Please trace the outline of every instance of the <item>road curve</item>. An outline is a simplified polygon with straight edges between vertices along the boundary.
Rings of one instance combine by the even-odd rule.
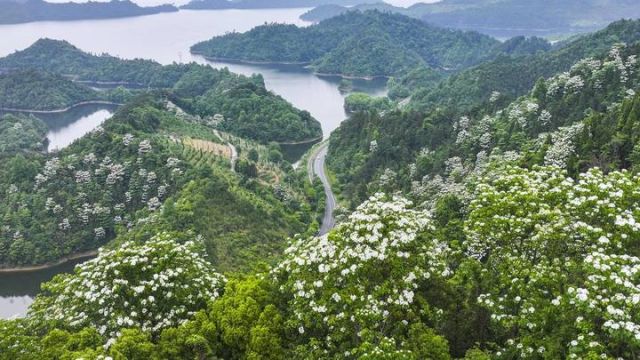
[[[330,183],[326,175],[325,168],[325,164],[329,142],[327,141],[319,146],[311,155],[309,158],[308,167],[310,179],[313,180],[314,175],[318,177],[322,183],[326,198],[326,202],[325,211],[321,226],[318,235],[322,236],[326,234],[335,227],[335,220],[333,213],[336,206],[336,200],[331,188]]]

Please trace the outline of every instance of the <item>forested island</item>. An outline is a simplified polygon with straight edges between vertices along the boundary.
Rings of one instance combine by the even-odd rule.
[[[364,11],[375,9],[386,12],[393,12],[420,19],[430,24],[464,30],[471,30],[494,36],[505,38],[522,35],[529,36],[559,36],[574,33],[583,33],[603,28],[611,22],[623,18],[636,18],[640,16],[640,8],[635,0],[570,0],[564,1],[542,0],[537,1],[519,0],[483,0],[475,1],[444,0],[434,3],[418,3],[406,8],[398,7],[383,3],[365,3],[354,6],[341,6],[334,3],[322,5],[300,16],[302,20],[317,22],[352,11]]]
[[[250,120],[265,113],[301,112],[266,90],[260,76],[246,77],[196,64],[168,65],[86,54],[65,43],[42,40],[29,49],[0,60],[0,68],[70,76],[66,81],[125,81],[124,73],[146,87],[96,130],[55,155],[40,152],[42,124],[30,117],[10,117],[0,129],[0,215],[0,261],[5,266],[37,263],[78,251],[102,246],[97,257],[46,283],[24,319],[0,320],[0,359],[342,359],[387,360],[636,359],[640,348],[640,20],[619,20],[598,31],[553,45],[539,38],[516,37],[502,43],[478,34],[429,27],[431,35],[448,48],[430,47],[434,56],[395,71],[387,98],[352,92],[344,103],[351,114],[329,138],[327,170],[340,207],[336,213],[337,226],[324,236],[316,236],[324,195],[305,165],[295,169],[283,160],[277,145],[248,132],[252,128],[222,128],[237,108]],[[261,55],[308,56],[304,44],[315,31],[268,24],[244,35],[232,34],[212,42],[238,50],[237,39]],[[388,46],[411,48],[411,42],[428,34],[415,18],[368,12],[347,14],[326,21],[392,22],[386,36],[401,28]],[[286,114],[272,127],[306,122]],[[228,144],[239,147],[238,167],[233,168]],[[363,46],[352,51],[373,62]],[[444,71],[434,63],[456,66]],[[24,128],[29,136],[22,139],[16,135]],[[452,47],[451,38],[466,46]],[[486,41],[471,47],[470,39]]]
[[[191,49],[192,53],[215,59],[245,61],[308,64],[317,73],[369,78],[379,76],[397,75],[419,66],[426,66],[441,72],[453,71],[471,66],[495,55],[500,44],[497,40],[477,33],[456,31],[430,26],[420,21],[403,16],[372,11],[363,13],[351,12],[308,27],[297,27],[293,25],[269,24],[255,28],[245,33],[231,33],[194,45]]]
[[[39,21],[62,21],[118,18],[139,16],[178,11],[176,7],[172,5],[165,5],[150,7],[141,7],[134,3],[128,0],[112,0],[108,2],[96,2],[78,3],[74,2],[62,3],[52,3],[41,0],[5,0],[0,2],[0,24],[12,24],[25,23]]]

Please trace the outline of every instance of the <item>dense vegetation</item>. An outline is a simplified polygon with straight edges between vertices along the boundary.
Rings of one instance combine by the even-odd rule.
[[[246,358],[424,359],[598,358],[604,359],[631,358],[640,350],[637,311],[640,266],[637,231],[640,178],[624,171],[605,174],[595,169],[574,179],[555,166],[528,170],[506,165],[503,158],[490,177],[481,179],[464,214],[453,199],[440,201],[434,212],[418,209],[405,199],[375,195],[326,237],[294,240],[283,260],[266,274],[228,280],[222,289],[222,282],[192,249],[185,258],[180,246],[198,247],[198,241],[180,245],[166,235],[139,248],[135,244],[108,253],[45,286],[46,292],[40,296],[26,320],[0,321],[0,356],[7,359],[58,358]],[[208,294],[209,305],[200,304],[202,294]],[[217,278],[209,283],[197,280],[213,276]]]
[[[423,83],[410,78],[410,74],[397,79],[395,88],[391,88],[391,96],[411,96],[411,107],[419,110],[439,106],[455,107],[458,113],[469,111],[481,104],[488,102],[495,93],[499,93],[499,100],[505,104],[528,92],[539,78],[552,76],[560,72],[569,70],[571,66],[582,59],[604,54],[616,43],[632,43],[637,41],[640,28],[640,21],[623,20],[612,24],[605,29],[559,45],[549,52],[531,52],[528,56],[517,49],[537,49],[538,38],[515,38],[502,44],[503,47],[511,48],[522,56],[500,56],[493,61],[489,61],[454,75],[443,81],[436,84],[429,78]]]
[[[223,130],[263,142],[276,141],[300,141],[319,137],[321,133],[320,124],[306,112],[297,109],[280,97],[266,90],[262,76],[247,77],[231,73],[228,69],[219,70],[193,63],[163,66],[150,60],[124,60],[104,54],[99,56],[86,53],[66,42],[46,39],[41,39],[28,48],[0,59],[0,67],[9,70],[9,75],[0,77],[0,84],[7,88],[2,101],[14,103],[21,108],[50,109],[68,106],[82,99],[91,99],[96,96],[120,102],[131,97],[119,90],[98,93],[83,86],[79,82],[120,84],[126,86],[159,88],[170,90],[175,101],[192,112],[204,118],[216,118],[217,125]],[[72,77],[75,83],[57,77],[34,72],[34,70]]]
[[[386,97],[373,97],[368,95],[364,93],[354,92],[356,93],[351,93],[345,98],[345,102],[344,106],[347,113],[353,113],[361,111],[375,111],[380,112],[392,109],[393,103]]]
[[[133,2],[126,0],[113,0],[109,2],[99,2],[77,3],[73,2],[63,3],[52,3],[41,0],[28,0],[24,1],[16,0],[9,0],[5,1],[0,1],[0,24],[12,24],[39,21],[61,21],[91,19],[117,18],[148,15],[166,12],[173,12],[179,10],[171,5],[164,5],[152,7],[141,7]]]
[[[522,154],[524,165],[542,164],[568,150],[566,137],[582,131],[582,122],[597,126],[604,113],[610,118],[608,125],[619,121],[618,107],[630,108],[624,102],[636,92],[638,80],[637,61],[638,47],[615,45],[621,38],[631,43],[640,39],[637,30],[639,22],[621,21],[594,35],[580,39],[554,52],[523,58],[517,72],[506,72],[503,61],[488,62],[443,81],[429,91],[426,102],[420,89],[410,96],[409,111],[396,111],[380,116],[375,112],[360,113],[348,120],[334,133],[330,150],[330,166],[344,185],[345,195],[354,206],[376,191],[402,188],[423,200],[447,187],[451,191],[460,190],[460,180],[483,166],[483,162],[496,153],[515,151]],[[593,141],[601,148],[616,142],[613,125],[607,132],[601,132],[586,148],[592,150]],[[597,163],[594,159],[566,158],[574,172],[584,171]],[[612,169],[628,168],[631,150],[625,150],[625,159]],[[519,89],[528,81],[531,85],[528,94],[515,100],[515,95],[526,94]],[[559,67],[560,74],[544,79],[552,67]],[[585,58],[565,66],[577,54],[585,54]],[[516,64],[516,59],[510,59],[507,63]],[[478,79],[479,73],[490,74]],[[625,149],[634,146],[627,143]]]
[[[60,76],[30,70],[24,71],[16,71],[8,74],[0,75],[0,108],[7,109],[53,110],[63,109],[76,104],[92,100],[97,100],[106,99],[105,95],[80,84],[77,84]]]
[[[149,233],[143,226],[148,223],[159,229],[187,234],[195,229],[201,234],[211,235],[206,245],[211,259],[219,259],[220,267],[226,270],[249,265],[249,259],[267,259],[276,253],[286,236],[305,231],[305,225],[313,222],[307,196],[290,187],[298,182],[289,178],[288,187],[272,189],[270,185],[254,180],[241,184],[230,172],[228,163],[194,144],[190,139],[202,139],[204,144],[219,141],[206,121],[189,117],[183,118],[167,109],[165,96],[147,95],[122,108],[100,128],[55,155],[33,153],[3,158],[1,192],[6,195],[1,210],[4,221],[0,247],[0,262],[5,266],[22,265],[47,262],[80,251],[97,248],[138,223],[139,229],[128,234],[138,240],[146,238]],[[236,256],[235,252],[243,252],[245,256]],[[256,225],[250,219],[261,219]]]
[[[431,24],[465,30],[471,30],[499,37],[511,37],[520,35],[533,36],[545,36],[556,35],[565,36],[569,33],[576,33],[593,31],[604,27],[611,22],[623,18],[637,18],[640,14],[640,9],[634,0],[571,0],[559,2],[551,0],[530,1],[524,0],[480,0],[474,1],[445,0],[430,4],[419,3],[407,8],[397,7],[384,3],[366,4],[350,7],[334,5],[322,5],[300,16],[303,20],[317,22],[352,11],[365,11],[373,9],[418,18]]]
[[[46,147],[47,139],[46,140],[47,126],[42,121],[34,117],[30,117],[22,115],[5,115],[0,117],[0,156],[10,156],[17,152],[45,151]]]
[[[255,28],[244,34],[232,33],[197,44],[192,47],[192,52],[209,57],[251,61],[310,63],[314,70],[320,73],[338,74],[356,76],[388,76],[405,72],[419,65],[427,66],[440,71],[461,69],[477,63],[488,57],[492,49],[498,45],[497,40],[475,33],[467,33],[442,29],[430,26],[420,21],[402,16],[371,11],[364,13],[353,12],[333,18],[316,25],[300,28],[293,25],[269,24]]]

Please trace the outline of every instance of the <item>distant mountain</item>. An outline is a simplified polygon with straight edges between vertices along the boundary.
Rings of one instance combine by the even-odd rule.
[[[461,29],[474,30],[496,36],[511,36],[515,33],[525,35],[547,35],[569,33],[587,32],[603,28],[611,22],[624,18],[640,18],[640,5],[637,0],[539,0],[535,1],[523,0],[507,0],[495,1],[483,0],[481,6],[440,13],[429,10],[429,5],[417,5],[411,8],[411,11],[421,14],[421,18],[429,23]]]
[[[224,0],[193,0],[180,8],[187,9],[201,10],[208,9],[252,9],[275,8],[297,8],[312,7],[331,4],[350,6],[363,3],[374,2],[378,0],[234,0],[230,1]]]
[[[134,3],[128,0],[113,0],[110,2],[64,3],[51,3],[40,0],[12,1],[0,0],[0,24],[13,24],[40,21],[62,21],[129,17],[156,14],[166,12],[174,12],[179,10],[172,5],[164,5],[152,7],[141,7]]]
[[[293,25],[271,24],[257,27],[243,34],[233,33],[222,36],[194,45],[191,49],[193,53],[220,59],[247,61],[305,63],[319,73],[362,77],[389,76],[413,69],[417,66],[425,66],[441,71],[455,71],[478,63],[486,58],[500,43],[487,36],[471,32],[453,31],[432,26],[418,20],[395,14],[368,11],[364,13],[350,12],[309,27],[297,27]]]
[[[435,25],[465,30],[472,30],[498,37],[511,37],[520,35],[533,36],[546,36],[588,32],[603,28],[611,22],[624,18],[640,18],[640,5],[637,0],[538,0],[534,1],[526,0],[444,0],[433,4],[418,3],[408,8],[396,7],[385,3],[363,4],[352,7],[331,5],[318,7],[302,15],[301,19],[313,22],[318,22],[351,11],[365,11],[374,8],[382,11],[397,13],[420,19]]]

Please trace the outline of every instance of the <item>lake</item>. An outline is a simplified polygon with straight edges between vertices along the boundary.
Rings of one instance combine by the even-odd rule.
[[[267,88],[282,96],[298,108],[308,111],[321,122],[325,138],[347,117],[343,108],[344,95],[338,89],[340,79],[336,77],[319,77],[299,66],[282,65],[274,66],[209,62],[204,58],[190,54],[189,49],[192,44],[232,31],[243,32],[261,24],[275,22],[308,25],[298,18],[306,9],[262,9],[258,10],[234,10],[184,11],[134,18],[64,22],[43,22],[0,26],[0,57],[29,46],[38,39],[44,37],[66,40],[83,50],[98,54],[107,53],[125,58],[144,58],[153,59],[163,64],[175,62],[189,62],[208,63],[215,67],[227,67],[234,72],[247,75],[259,72],[263,75]],[[65,265],[46,270],[21,274],[0,274],[0,318],[24,314],[43,281],[47,281],[57,273],[72,271],[72,265]],[[111,115],[114,109],[104,108],[79,107],[68,113],[42,116],[49,127],[50,149],[64,147],[95,127]],[[379,96],[386,94],[385,80],[367,81],[354,80],[353,89]]]

